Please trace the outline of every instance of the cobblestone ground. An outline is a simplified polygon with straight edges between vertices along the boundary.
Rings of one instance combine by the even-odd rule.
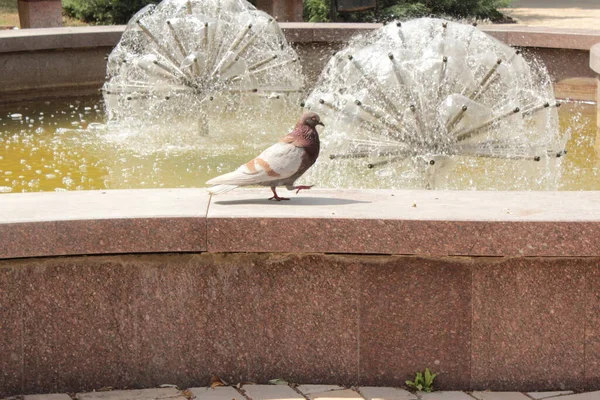
[[[68,394],[48,394],[17,396],[3,400],[188,400],[192,399],[199,400],[533,400],[549,399],[572,400],[600,400],[600,391],[575,394],[571,391],[541,392],[522,393],[518,392],[477,392],[443,391],[428,393],[421,392],[411,393],[405,390],[391,387],[370,387],[348,388],[332,385],[265,385],[247,384],[240,387],[227,386],[207,387],[200,387],[183,390],[174,387],[134,390],[102,391],[86,393]]]

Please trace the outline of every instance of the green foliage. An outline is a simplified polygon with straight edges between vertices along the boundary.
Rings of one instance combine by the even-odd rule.
[[[140,9],[149,4],[157,4],[160,0],[62,0],[64,13],[68,16],[89,23],[102,25],[119,24],[125,24]]]
[[[405,19],[431,15],[464,18],[472,17],[498,20],[503,17],[496,9],[508,6],[513,0],[379,0],[379,11],[370,10],[352,13],[343,13],[338,16],[340,21],[355,22],[382,22],[397,19]],[[64,13],[68,16],[89,23],[102,25],[127,23],[136,12],[148,4],[156,4],[161,0],[62,0]],[[328,22],[331,0],[304,0],[304,20],[310,22]],[[1,5],[8,0],[0,0]]]
[[[337,17],[338,21],[351,22],[383,22],[398,19],[406,19],[427,16],[432,16],[462,18],[473,18],[497,20],[502,20],[503,16],[496,9],[509,6],[513,0],[378,0],[378,12],[371,10],[349,13],[340,13]],[[325,22],[329,20],[329,12],[331,0],[304,0],[304,20],[311,22]]]
[[[6,11],[9,12],[17,12],[17,1],[13,0],[0,0],[0,10]]]
[[[304,0],[303,7],[304,20],[308,22],[329,22],[329,17],[330,5],[329,0]]]
[[[430,8],[434,14],[445,14],[457,17],[467,17],[492,18],[499,14],[496,9],[509,6],[512,0],[436,0],[434,1],[429,1],[431,4]]]
[[[408,380],[405,382],[408,387],[413,390],[417,391],[432,392],[433,390],[433,382],[436,376],[437,375],[432,373],[427,367],[423,373],[417,371],[415,375],[414,381],[410,381]]]

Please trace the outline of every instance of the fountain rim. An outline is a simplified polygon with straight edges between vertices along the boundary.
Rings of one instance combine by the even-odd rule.
[[[112,26],[93,26],[6,30],[0,31],[0,54],[13,52],[113,46],[117,44],[127,25],[114,25]],[[556,28],[510,25],[479,25],[479,29],[512,46],[584,50],[590,50],[596,43],[600,42],[600,30]],[[279,24],[288,40],[295,43],[318,42],[339,42],[346,41],[355,35],[368,32],[383,26],[376,23],[319,23],[281,22]]]
[[[39,98],[54,98],[64,96],[95,94],[105,81],[106,75],[105,65],[97,61],[102,57],[106,58],[119,41],[127,25],[114,26],[95,26],[6,30],[0,31],[0,57],[16,57],[7,61],[5,71],[16,76],[2,78],[0,85],[0,103],[11,103]],[[555,51],[589,51],[593,45],[600,42],[600,30],[535,27],[515,25],[479,25],[483,31],[512,46],[533,49],[537,48]],[[356,35],[366,34],[382,26],[381,24],[365,23],[291,23],[278,23],[287,39],[292,44],[309,45],[313,43],[341,43],[346,42]],[[85,68],[74,68],[72,59],[77,59]],[[591,94],[584,94],[583,99],[588,100]]]
[[[600,191],[577,192],[505,191],[462,191],[315,189],[282,203],[269,202],[266,189],[240,189],[223,196],[211,197],[205,189],[178,189],[174,188],[22,193],[0,195],[0,259],[109,254],[205,252],[216,253],[317,253],[430,256],[435,257],[600,257],[600,248],[594,245],[600,237]]]
[[[0,83],[0,103],[11,103],[39,98],[54,98],[64,96],[85,95],[96,93],[105,81],[106,75],[105,64],[97,63],[101,57],[106,58],[119,41],[127,25],[114,26],[95,26],[6,30],[0,31],[0,57],[15,57],[7,62],[5,72],[10,73],[14,72],[15,76],[3,78]],[[600,42],[600,30],[536,27],[502,24],[504,25],[480,25],[479,28],[499,40],[512,46],[530,50],[534,53],[539,49],[546,49],[552,51],[589,51],[592,46]],[[364,23],[303,23],[290,22],[279,24],[288,42],[305,46],[315,43],[345,43],[355,36],[366,34],[382,26],[382,24]],[[591,88],[586,86],[586,92],[580,100],[591,100]],[[72,59],[77,59],[85,68],[74,69]]]

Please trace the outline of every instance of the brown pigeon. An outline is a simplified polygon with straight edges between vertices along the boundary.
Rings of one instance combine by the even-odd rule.
[[[281,201],[290,199],[276,195],[276,186],[285,186],[289,190],[296,190],[296,194],[303,189],[309,189],[313,186],[294,186],[294,182],[315,163],[320,151],[320,145],[319,136],[315,126],[319,125],[324,126],[317,114],[313,112],[308,112],[303,114],[292,131],[277,143],[263,151],[259,156],[241,166],[235,171],[213,178],[205,183],[215,186],[208,187],[208,192],[215,195],[229,191],[239,186],[259,185],[264,186],[269,186],[273,192],[273,196],[269,200]]]

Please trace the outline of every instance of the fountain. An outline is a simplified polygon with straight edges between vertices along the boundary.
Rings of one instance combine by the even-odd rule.
[[[474,26],[432,18],[423,18],[402,23],[394,22],[371,33],[357,38],[331,58],[314,89],[306,101],[306,107],[321,114],[327,126],[323,136],[324,157],[309,174],[310,178],[324,186],[344,187],[522,189],[530,190],[555,188],[558,180],[559,159],[564,153],[567,136],[559,134],[557,111],[550,78],[543,66],[538,63],[526,61],[518,51],[482,32]],[[365,180],[356,178],[369,173],[367,169],[376,170]]]
[[[0,398],[37,393],[72,393],[104,387],[156,387],[167,382],[179,387],[204,386],[215,372],[229,382],[246,381],[264,383],[276,377],[305,382],[327,380],[343,385],[401,385],[415,371],[415,365],[434,365],[441,378],[439,389],[554,390],[558,387],[595,390],[599,379],[596,372],[597,338],[586,333],[597,330],[598,284],[600,200],[597,192],[484,192],[385,190],[316,190],[288,204],[265,204],[262,192],[239,191],[230,199],[210,199],[204,189],[172,189],[203,185],[199,167],[225,163],[203,157],[214,151],[238,164],[247,157],[240,151],[261,143],[259,131],[246,136],[234,125],[225,147],[214,150],[221,135],[212,129],[207,136],[194,135],[197,145],[186,152],[145,155],[106,143],[107,132],[97,133],[94,127],[105,119],[100,103],[71,101],[61,110],[55,103],[17,104],[0,111],[0,192],[55,190],[62,184],[67,193],[17,193],[0,195],[0,310]],[[346,63],[348,86],[313,93],[307,106],[319,110],[334,128],[323,135],[332,159],[323,156],[315,167],[346,167],[336,171],[341,183],[399,186],[413,176],[426,176],[417,167],[443,164],[438,160],[501,162],[504,170],[530,168],[534,174],[550,170],[564,144],[554,133],[556,113],[551,95],[541,90],[527,97],[516,88],[545,89],[546,79],[509,52],[481,86],[495,61],[474,72],[475,56],[458,69],[449,51],[441,73],[423,63],[398,67],[414,101],[385,103],[397,93],[393,65],[373,71],[364,58],[368,52],[352,51],[352,61],[343,53],[331,63]],[[589,167],[586,185],[570,189],[599,189],[600,160],[594,151],[595,119],[587,118],[591,130],[575,130],[564,165],[579,159],[579,167]],[[232,99],[203,102],[214,109],[206,117],[224,124],[231,111],[221,108],[248,100],[276,105],[282,100],[222,91],[217,94]],[[454,97],[458,104],[439,102],[439,114],[428,108],[443,95],[420,83],[435,77],[445,83],[451,75],[460,81]],[[111,99],[141,108],[143,120],[147,107],[164,112],[144,97],[169,105],[155,90],[137,91],[131,82],[131,99],[116,93]],[[495,168],[464,163],[461,171],[468,180]],[[399,47],[390,53],[370,53],[382,61],[407,60]],[[273,118],[261,120],[275,136],[282,133],[272,122],[286,117],[266,108]],[[506,92],[496,107],[484,102],[500,83]],[[441,186],[452,167],[435,170],[430,184]],[[505,79],[505,65],[521,62],[520,74]],[[163,124],[171,146],[181,133]],[[165,184],[166,190],[80,190],[155,187]],[[415,35],[412,39],[435,44],[435,37]],[[472,114],[480,104],[489,108],[487,115]],[[571,103],[559,109],[565,123]],[[403,114],[382,112],[407,105]],[[33,38],[55,49],[55,40],[41,40]],[[504,159],[522,149],[521,159]],[[54,54],[73,59],[71,50]],[[113,116],[115,123],[124,120],[125,112]],[[344,103],[342,95],[360,93]],[[314,181],[322,187],[338,181]],[[198,117],[185,107],[180,114]],[[506,346],[507,339],[518,338],[514,346]],[[155,180],[151,175],[156,170],[164,174]],[[398,34],[394,25],[382,29]],[[582,173],[572,180],[581,186]],[[479,152],[467,154],[468,144]],[[177,86],[175,76],[165,82]],[[414,150],[402,150],[404,141]],[[503,143],[511,152],[499,152]],[[30,54],[28,45],[18,51]],[[419,132],[421,125],[434,130]]]
[[[277,24],[245,2],[168,0],[155,7],[144,9],[134,17],[109,60],[109,76],[104,88],[104,106],[98,97],[62,103],[9,106],[0,116],[0,192],[176,187],[201,187],[210,178],[234,169],[276,141],[291,128],[301,111],[299,106],[303,79],[296,55],[282,37]],[[327,127],[322,133],[323,154],[299,183],[315,183],[318,187],[537,190],[557,189],[576,190],[598,188],[598,163],[588,138],[595,125],[571,104],[557,108],[547,72],[539,63],[526,61],[521,54],[470,26],[432,18],[388,25],[368,35],[357,38],[330,60],[319,82],[306,101],[306,107],[318,111]],[[570,131],[569,156],[563,160],[563,150]],[[563,127],[556,125],[559,111]]]
[[[138,12],[131,20],[119,43],[110,55],[108,62],[108,79],[103,89],[109,124],[132,125],[136,130],[145,125],[156,125],[179,133],[189,130],[206,134],[211,117],[220,115],[229,110],[248,115],[260,113],[261,108],[270,108],[278,100],[296,104],[304,83],[297,56],[286,41],[276,21],[244,0],[165,0],[156,6],[150,5]]]

